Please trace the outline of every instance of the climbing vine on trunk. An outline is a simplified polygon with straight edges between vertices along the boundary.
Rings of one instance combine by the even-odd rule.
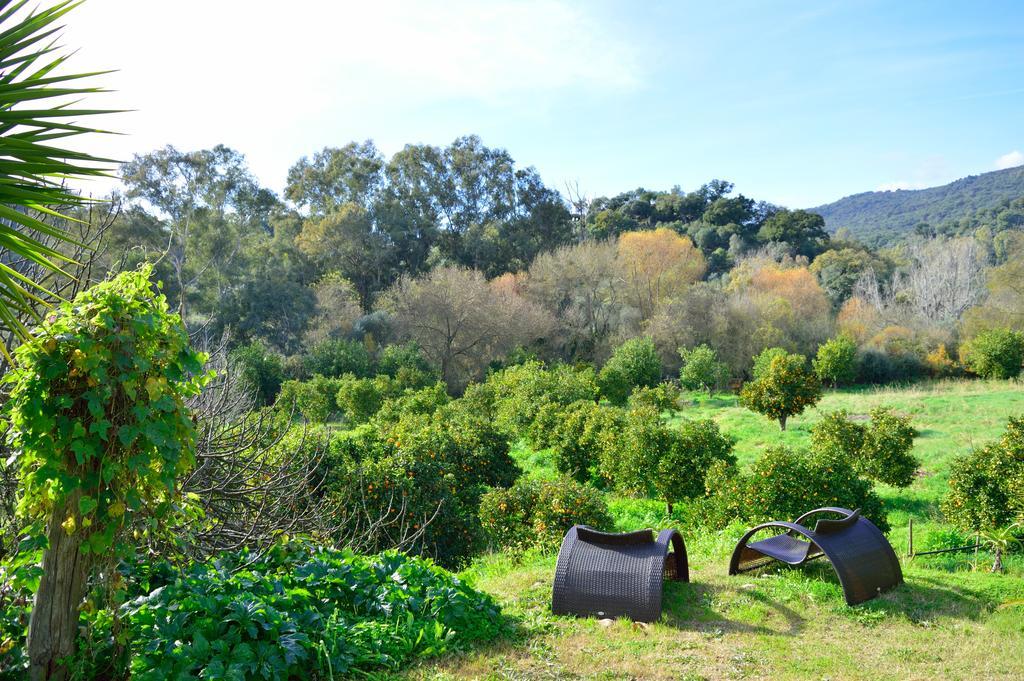
[[[203,370],[204,356],[193,351],[179,316],[169,312],[165,297],[150,285],[148,266],[94,286],[52,312],[16,354],[16,368],[2,379],[10,385],[10,398],[4,414],[10,425],[8,438],[22,482],[18,510],[32,535],[46,537],[42,577],[33,603],[28,644],[31,679],[64,679],[69,674],[59,661],[74,652],[79,608],[90,571],[101,559],[106,563],[130,552],[135,531],[141,536],[157,532],[181,499],[176,482],[194,464],[195,428],[184,400],[197,394],[209,377]]]

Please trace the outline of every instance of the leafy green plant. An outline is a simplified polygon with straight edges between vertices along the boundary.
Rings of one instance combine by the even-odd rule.
[[[889,527],[882,503],[869,481],[859,476],[852,466],[842,458],[831,454],[792,449],[784,446],[767,448],[746,473],[721,463],[711,467],[706,481],[707,497],[704,510],[720,525],[735,519],[751,520],[792,520],[808,510],[825,506],[836,506],[861,509],[862,513],[885,532]]]
[[[61,266],[71,259],[44,239],[74,244],[71,234],[50,224],[47,218],[62,217],[53,207],[73,208],[93,201],[66,185],[68,179],[106,176],[112,161],[63,147],[55,142],[101,131],[78,124],[80,119],[112,111],[76,108],[74,100],[103,90],[77,85],[81,80],[101,73],[72,73],[63,68],[68,56],[54,56],[53,37],[56,23],[80,3],[70,0],[55,3],[50,7],[25,13],[26,0],[0,0],[0,81],[4,94],[0,109],[4,123],[0,135],[0,155],[4,160],[0,173],[0,250],[53,272],[62,272]],[[43,301],[41,296],[53,296],[44,286],[21,275],[6,258],[0,261],[0,326],[28,339],[28,331],[21,318],[34,315],[35,305]],[[6,346],[0,345],[0,352],[7,354]]]
[[[947,519],[964,530],[975,532],[991,531],[1011,524],[1015,518],[1024,517],[1024,499],[1018,493],[1024,486],[1024,418],[1011,416],[1001,440],[976,449],[956,459],[951,466],[948,492],[941,503],[941,508]]]
[[[88,609],[81,617],[91,631],[88,649],[77,656],[78,675],[88,678],[102,678],[117,638],[124,642],[128,669],[133,678],[156,681],[171,678],[205,678],[282,681],[295,678],[346,678],[382,671],[394,671],[416,659],[435,656],[501,635],[505,627],[499,608],[490,597],[473,589],[428,560],[390,552],[367,556],[317,546],[307,541],[283,541],[261,556],[244,551],[223,554],[211,562],[193,563],[180,573],[168,572],[124,607],[119,631],[115,633],[109,611]],[[126,588],[138,592],[136,565],[125,567]]]
[[[705,477],[708,469],[715,460],[735,461],[732,451],[735,441],[730,437],[721,433],[713,420],[684,421],[677,426],[670,426],[662,422],[655,411],[649,408],[631,410],[625,417],[620,433],[604,441],[600,462],[600,474],[617,490],[624,494],[636,496],[655,494],[664,499],[671,514],[673,503],[703,494]]]
[[[961,358],[970,371],[985,378],[1004,379],[1012,379],[1020,375],[1024,361],[1024,333],[1005,328],[997,328],[980,333],[962,346],[960,352]]]
[[[848,413],[844,410],[828,413],[811,428],[812,449],[848,460],[860,474],[877,481],[899,487],[910,486],[920,463],[911,454],[914,439],[918,434],[910,423],[909,417],[895,414],[889,408],[877,408],[871,411],[871,422],[867,425],[859,424],[849,419]]]
[[[678,427],[671,430],[665,450],[659,453],[653,477],[654,488],[667,505],[667,513],[673,513],[673,503],[703,495],[705,489],[705,479],[708,471],[713,464],[720,461],[734,465],[736,460],[732,453],[736,439],[720,432],[717,423],[710,419],[696,421],[684,420]]]
[[[497,424],[512,437],[516,439],[527,436],[529,428],[541,408],[546,404],[566,405],[582,400],[596,400],[598,390],[593,370],[589,367],[578,369],[561,363],[547,369],[541,362],[528,361],[521,364],[512,366],[490,375],[486,384],[491,393],[491,399]]]
[[[518,551],[530,548],[552,551],[557,549],[566,531],[575,524],[584,524],[600,529],[610,529],[611,523],[606,504],[600,492],[590,486],[567,478],[541,481],[523,478],[509,489],[491,490],[482,497],[480,507],[481,522],[492,543],[503,548]]]
[[[177,480],[193,466],[195,431],[185,400],[198,394],[208,375],[201,372],[205,357],[190,348],[188,336],[178,316],[169,312],[166,299],[149,284],[149,266],[92,287],[48,315],[32,340],[17,348],[17,367],[2,379],[11,391],[4,413],[10,420],[8,439],[21,482],[18,511],[30,524],[29,535],[47,537],[42,579],[36,598],[28,645],[33,663],[53,668],[74,649],[74,615],[83,595],[84,582],[94,564],[127,554],[133,546],[129,528],[145,534],[157,530],[180,502]],[[68,624],[63,628],[53,627],[49,618]]]
[[[1021,523],[1015,523],[1010,526],[985,530],[980,533],[981,544],[992,552],[994,557],[991,571],[995,573],[1002,572],[1003,568],[1002,556],[1014,548],[1023,548],[1024,544],[1017,535],[1021,528]]]
[[[336,378],[348,373],[361,378],[370,375],[371,361],[369,353],[363,344],[355,341],[343,340],[327,340],[316,344],[304,358],[305,371],[309,375],[319,374],[329,378]]]
[[[662,368],[661,361],[653,342],[650,338],[635,338],[625,342],[617,348],[602,368],[598,376],[598,383],[601,395],[615,405],[624,405],[633,389],[643,386],[654,387],[661,379]]]
[[[237,348],[231,352],[231,359],[240,373],[242,381],[254,394],[260,405],[271,405],[280,391],[284,378],[284,371],[282,358],[277,354],[268,350],[261,342],[255,341],[247,345]]]
[[[680,381],[685,388],[692,390],[706,390],[710,396],[728,380],[730,371],[727,364],[718,360],[716,351],[705,343],[690,349],[680,348],[679,352],[683,362],[680,372]]]
[[[681,393],[678,385],[669,381],[664,381],[653,387],[643,386],[635,388],[630,395],[627,403],[630,408],[649,407],[661,412],[678,410]]]
[[[822,382],[835,387],[849,383],[855,378],[857,369],[857,345],[849,335],[840,335],[827,341],[819,347],[815,358],[812,363],[815,373]]]
[[[778,420],[781,430],[785,431],[788,418],[801,413],[808,407],[817,403],[821,396],[821,386],[816,375],[806,369],[806,359],[803,355],[785,353],[779,354],[773,348],[763,352],[755,362],[755,379],[744,386],[740,394],[740,401],[745,407],[769,417]],[[771,360],[765,364],[761,359],[771,352]],[[763,366],[757,368],[759,361]]]

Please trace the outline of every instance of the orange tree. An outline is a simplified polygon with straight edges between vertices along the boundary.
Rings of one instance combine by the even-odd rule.
[[[130,529],[145,535],[155,532],[180,499],[176,480],[194,464],[195,426],[184,401],[197,394],[208,377],[201,368],[205,358],[192,350],[180,318],[168,311],[166,299],[150,285],[148,266],[92,287],[48,315],[34,337],[16,350],[16,369],[3,377],[11,392],[4,414],[9,423],[8,437],[21,480],[18,511],[28,525],[27,534],[43,544],[42,576],[34,599],[29,628],[30,679],[66,678],[69,672],[60,661],[74,652],[79,608],[92,568],[132,551]]]
[[[778,420],[781,430],[785,430],[788,417],[802,413],[808,407],[817,403],[821,396],[821,385],[816,375],[807,369],[806,359],[803,355],[786,353],[775,348],[763,351],[762,355],[770,352],[774,355],[766,366],[758,372],[756,378],[744,386],[740,394],[740,401],[743,406],[769,417]]]

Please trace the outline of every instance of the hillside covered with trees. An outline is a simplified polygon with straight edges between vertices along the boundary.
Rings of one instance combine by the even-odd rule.
[[[946,185],[917,190],[875,191],[855,194],[809,210],[824,217],[829,232],[834,233],[841,229],[846,231],[853,237],[871,245],[889,245],[912,233],[960,235],[984,228],[997,232],[1024,224],[1024,167],[1016,167],[963,178]]]
[[[502,149],[467,134],[446,145],[410,144],[387,157],[370,140],[325,148],[293,161],[284,187],[264,187],[238,149],[162,147],[119,164],[61,147],[61,141],[98,130],[65,121],[106,113],[69,104],[98,91],[61,72],[50,37],[75,0],[32,13],[0,0],[0,113],[0,399],[0,681],[223,679],[452,678],[429,665],[477,665],[458,678],[576,678],[600,668],[619,678],[733,678],[757,670],[766,679],[792,664],[794,642],[826,653],[814,678],[862,668],[886,678],[1021,677],[1022,546],[1017,534],[1024,521],[1024,394],[1017,381],[1024,367],[1024,199],[970,203],[956,222],[920,225],[889,246],[844,229],[830,235],[822,215],[751,198],[720,178],[690,189],[630,189],[612,196],[565,195]],[[649,626],[555,616],[553,553],[576,524],[604,531],[676,527],[685,533],[694,580],[668,586],[663,619]],[[725,555],[764,520],[797,518],[855,508],[882,533],[907,534],[906,576],[880,585],[868,607],[842,605],[836,578],[809,569],[781,578],[768,568],[752,583],[725,577]],[[105,174],[108,164],[122,184],[106,201],[92,200],[64,183]],[[884,667],[835,652],[862,648],[865,625],[890,644]],[[994,574],[967,577],[950,551],[968,550]],[[816,525],[804,556],[833,528],[863,522],[851,512],[849,520]],[[599,643],[580,638],[599,625],[609,629]],[[914,564],[914,527],[928,559]],[[583,651],[586,670],[558,655]],[[718,661],[688,659],[709,649]]]

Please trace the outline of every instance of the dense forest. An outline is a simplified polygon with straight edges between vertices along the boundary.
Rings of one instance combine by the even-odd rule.
[[[241,153],[223,146],[188,153],[169,147],[138,156],[122,167],[123,188],[104,220],[94,272],[129,269],[150,261],[165,292],[192,331],[222,342],[238,356],[270,356],[282,375],[262,398],[272,402],[281,381],[344,374],[345,361],[323,358],[359,345],[373,354],[386,345],[413,343],[455,394],[513,354],[553,361],[603,363],[622,342],[641,335],[653,340],[669,375],[681,366],[680,348],[713,347],[737,381],[749,377],[754,355],[774,345],[810,356],[837,332],[855,340],[862,359],[858,381],[904,380],[951,369],[959,343],[1003,318],[1015,327],[1018,301],[1012,285],[1021,238],[1014,206],[975,213],[950,234],[919,228],[889,248],[870,247],[845,230],[830,236],[821,214],[781,207],[740,194],[729,181],[713,180],[691,191],[634,189],[609,197],[565,196],[544,182],[535,169],[518,165],[505,150],[486,146],[477,136],[464,136],[445,147],[410,145],[386,159],[370,140],[322,150],[296,161],[280,194],[257,183]]]
[[[971,234],[984,227],[992,233],[1024,225],[1024,167],[1016,167],[963,178],[942,186],[916,190],[878,191],[855,194],[809,210],[823,216],[830,233],[842,229],[865,243],[876,245],[890,245],[904,239],[911,233],[956,235]]]

